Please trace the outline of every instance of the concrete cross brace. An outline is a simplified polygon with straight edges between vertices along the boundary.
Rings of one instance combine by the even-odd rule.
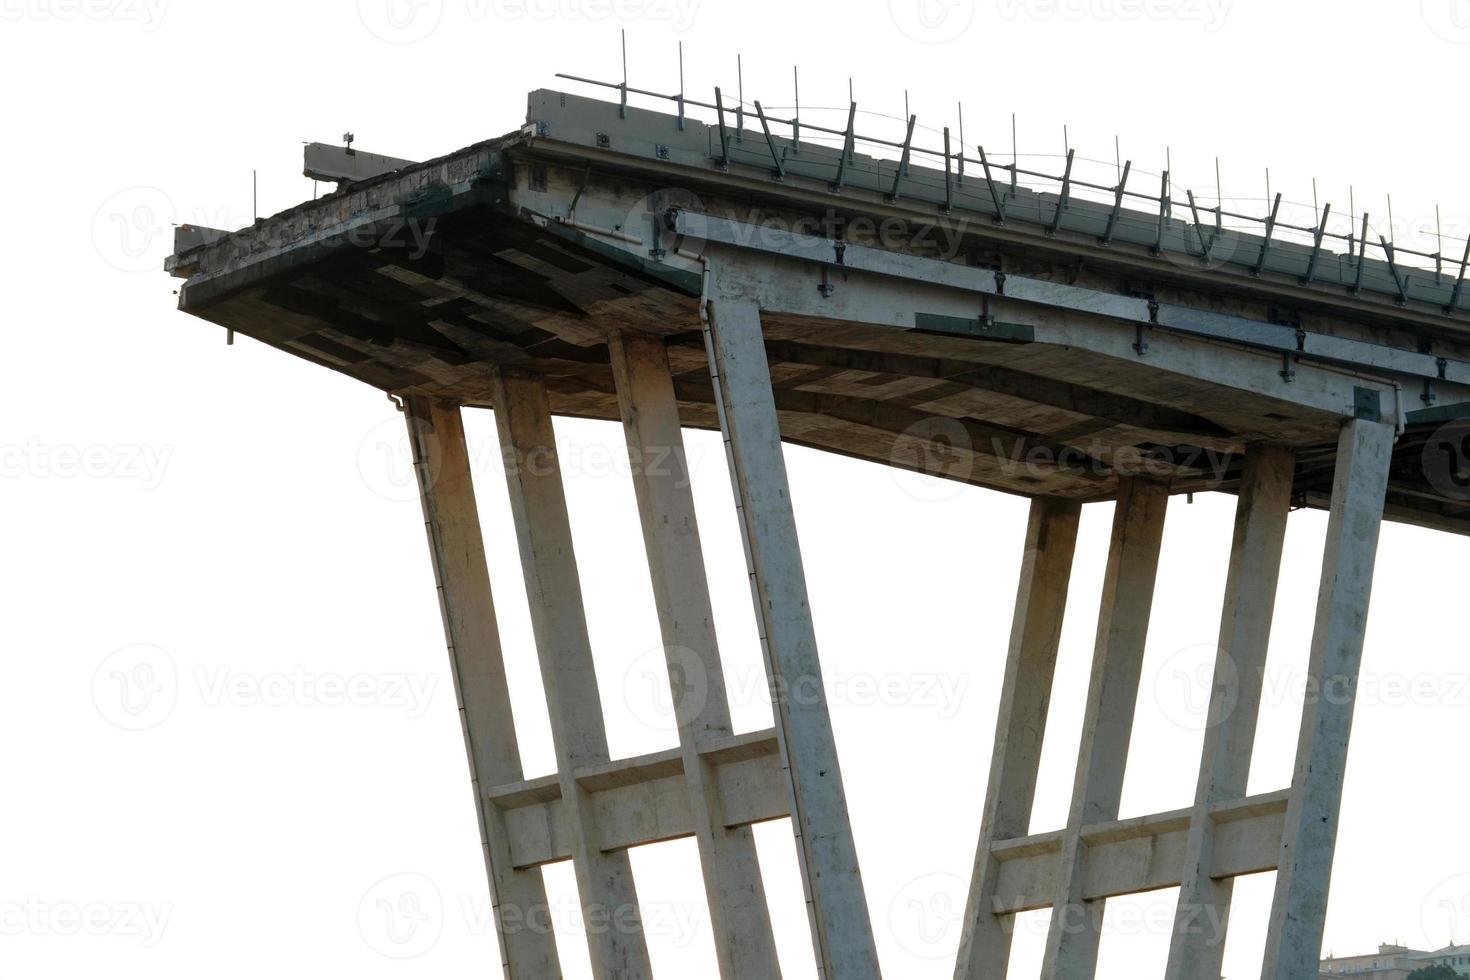
[[[598,835],[595,845],[604,852],[697,835],[682,750],[675,749],[576,770],[573,778],[590,797]],[[789,796],[773,730],[738,735],[706,746],[701,752],[702,762],[712,773],[722,830],[789,816]],[[485,794],[485,802],[503,815],[513,867],[526,869],[573,856],[558,777],[552,775],[491,788]]]

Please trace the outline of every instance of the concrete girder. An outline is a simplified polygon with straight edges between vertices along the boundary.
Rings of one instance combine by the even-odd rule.
[[[829,980],[869,980],[881,976],[853,838],[821,673],[758,308],[722,294],[712,298],[706,322],[709,358],[749,568],[751,585],[775,709],[778,736],[791,791],[791,809],[819,972]]]

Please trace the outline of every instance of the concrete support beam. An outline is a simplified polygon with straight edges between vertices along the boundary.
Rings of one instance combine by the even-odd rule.
[[[1291,498],[1294,455],[1285,448],[1261,445],[1248,448],[1240,491],[1193,819],[1188,834],[1183,877],[1165,980],[1220,980],[1234,878],[1221,875],[1216,859],[1218,827],[1208,816],[1212,806],[1245,796],[1260,705],[1283,546]]]
[[[522,779],[522,770],[460,410],[411,398],[405,409],[467,753],[491,890],[495,924],[502,953],[502,969],[505,980],[533,980],[561,975],[554,939],[550,932],[525,926],[544,917],[549,907],[540,871],[519,869],[512,858],[510,838],[502,813],[484,798],[489,787]]]
[[[869,980],[880,976],[866,899],[856,855],[820,667],[758,308],[734,298],[712,303],[706,329],[710,363],[743,533],[782,753],[790,778],[792,811],[819,970],[827,980]]]
[[[1303,713],[1290,806],[1287,813],[1262,977],[1266,980],[1298,980],[1315,972],[1319,961],[1349,740],[1377,547],[1395,431],[1392,426],[1357,419],[1344,424],[1340,438],[1309,666],[1309,690],[1321,693],[1307,698]]]
[[[628,853],[602,851],[590,791],[574,777],[578,768],[608,762],[609,753],[546,389],[542,380],[497,375],[492,386],[495,415],[506,464],[507,481],[558,764],[563,821],[572,853],[580,901],[583,907],[594,975],[611,980],[651,980],[652,975]]]
[[[779,980],[780,971],[753,835],[749,826],[727,827],[721,815],[718,781],[712,764],[701,753],[701,748],[731,735],[731,722],[677,404],[666,352],[661,341],[648,336],[616,334],[610,338],[611,361],[621,411],[678,726],[689,817],[698,845],[720,978],[728,980],[754,976]]]
[[[686,779],[682,748],[577,770],[573,777],[590,796],[600,850],[609,852],[696,835],[698,827]],[[720,807],[720,830],[735,831],[759,822],[789,817],[789,793],[774,731],[769,729],[706,744],[700,759],[711,775],[708,783]],[[485,797],[503,812],[512,863],[515,868],[534,867],[572,857],[572,847],[565,830],[560,781],[556,774],[490,788]]]
[[[1064,836],[1052,918],[1043,961],[1043,977],[1047,980],[1084,980],[1095,975],[1104,901],[1087,897],[1088,847],[1083,831],[1088,825],[1117,820],[1154,589],[1168,497],[1167,486],[1134,479],[1120,480],[1097,632],[1097,638],[1071,808]]]
[[[1087,825],[1079,834],[1088,854],[1080,892],[1083,902],[1100,902],[1108,898],[1180,885],[1195,811],[1183,810]],[[1279,851],[1278,843],[1287,806],[1287,791],[1213,804],[1205,814],[1215,845],[1207,872],[1218,878],[1273,870]],[[1068,831],[1062,830],[994,843],[992,853],[998,869],[992,907],[998,916],[1049,907],[1066,868],[1062,865]]]
[[[996,908],[1004,904],[998,891],[1002,866],[992,847],[998,842],[1027,835],[1077,535],[1080,503],[1038,497],[1032,504],[996,728],[987,795],[955,974],[956,980],[1006,980],[1011,942],[1011,923]]]

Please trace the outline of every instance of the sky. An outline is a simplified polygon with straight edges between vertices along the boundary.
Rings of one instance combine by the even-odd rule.
[[[0,0],[9,233],[0,238],[6,297],[0,391],[0,774],[6,800],[0,846],[0,979],[329,976],[485,977],[497,955],[458,718],[401,418],[383,393],[180,313],[163,266],[174,222],[236,228],[312,197],[300,145],[355,133],[360,149],[421,160],[518,127],[531,89],[558,85],[555,71],[618,80],[624,30],[632,85],[674,92],[681,41],[689,93],[743,87],[769,106],[783,105],[799,64],[804,114],[847,103],[848,83],[875,120],[914,111],[924,126],[950,125],[963,99],[967,141],[1009,147],[1012,113],[1023,158],[1061,157],[1065,145],[1103,169],[1120,153],[1151,173],[1171,162],[1176,183],[1260,204],[1267,180],[1298,206],[1355,200],[1408,240],[1470,231],[1458,94],[1470,40],[1466,0],[858,0],[840,5],[752,0],[369,0],[308,4],[271,0]],[[977,832],[1024,530],[1025,500],[788,447],[792,492],[867,896],[885,974],[915,980],[949,977]],[[1389,524],[1380,549],[1324,948],[1345,956],[1397,939],[1423,948],[1470,941],[1470,785],[1461,777],[1470,713],[1463,582],[1470,541]],[[561,419],[556,424],[612,752],[626,757],[676,744],[620,427]],[[1172,499],[1123,804],[1125,817],[1188,805],[1193,792],[1235,500],[1211,494]],[[696,498],[737,729],[771,724],[727,473],[717,438],[689,432]],[[1326,515],[1299,511],[1291,519],[1250,790],[1273,791],[1289,782]],[[553,760],[491,414],[470,410],[467,427],[526,771],[550,772]],[[1070,790],[1112,508],[1086,507],[1032,829],[1060,827]],[[705,976],[712,960],[690,841],[639,848],[633,859],[656,971],[663,978]],[[1100,976],[1161,976],[1175,896],[1171,891],[1110,901]],[[813,976],[790,827],[777,821],[756,834],[787,977]],[[1266,874],[1239,883],[1225,976],[1258,971],[1272,882]],[[567,976],[587,976],[569,868],[546,870]],[[1018,921],[1012,978],[1037,976],[1045,918]]]

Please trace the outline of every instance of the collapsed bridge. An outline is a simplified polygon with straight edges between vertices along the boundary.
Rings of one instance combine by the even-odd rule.
[[[912,116],[901,143],[858,135],[855,104],[842,130],[728,105],[628,89],[614,103],[546,90],[532,92],[523,128],[424,164],[313,144],[307,174],[339,180],[338,191],[232,233],[184,226],[169,261],[184,311],[388,391],[402,403],[410,432],[472,768],[506,977],[561,976],[550,934],[516,926],[546,899],[538,868],[570,858],[589,918],[638,909],[627,849],[680,836],[697,838],[722,977],[780,976],[749,827],[758,821],[792,818],[818,964],[831,980],[880,976],[832,733],[823,698],[786,698],[796,683],[820,691],[820,669],[780,444],[790,442],[1029,497],[1033,501],[986,803],[956,977],[1004,979],[1014,913],[1053,907],[1044,975],[1060,980],[1093,976],[1106,897],[1181,886],[1170,980],[1218,980],[1225,917],[1235,876],[1275,869],[1277,881],[1264,976],[1284,980],[1316,975],[1353,704],[1307,704],[1290,788],[1248,797],[1245,792],[1286,518],[1293,506],[1331,511],[1309,671],[1314,683],[1356,683],[1379,524],[1385,518],[1464,534],[1470,523],[1470,315],[1463,309],[1466,263],[1370,241],[1368,218],[1344,234],[1284,221],[1278,199],[1259,217],[1173,200],[1167,173],[1154,190],[1083,182],[1069,152],[1061,175],[1036,174],[944,136],[942,151],[917,146]],[[624,422],[655,597],[678,710],[680,748],[633,759],[609,758],[550,418],[557,414]],[[1168,496],[1209,490],[1239,496],[1210,719],[1193,808],[1120,821],[1119,803]],[[732,732],[682,448],[681,426],[723,432],[776,711],[772,730]],[[529,779],[521,770],[459,409],[494,408],[560,769]],[[1081,505],[1109,499],[1117,503],[1074,797],[1066,828],[1032,835],[1028,823]],[[588,935],[596,975],[632,979],[652,975],[637,929]],[[627,104],[629,92],[668,100],[667,112]]]

